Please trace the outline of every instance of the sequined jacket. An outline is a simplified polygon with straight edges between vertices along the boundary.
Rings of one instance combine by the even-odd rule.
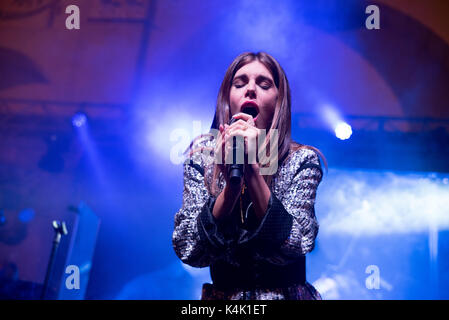
[[[207,191],[205,180],[210,185],[216,182],[221,192],[226,183],[221,175],[218,181],[212,181],[213,164],[209,153],[197,153],[185,161],[183,165],[184,186],[182,207],[175,215],[175,225],[173,235],[173,247],[178,257],[185,263],[195,267],[203,267],[210,266],[214,286],[203,286],[203,299],[211,298],[238,299],[244,297],[243,292],[251,299],[282,299],[319,298],[319,294],[305,280],[305,255],[313,249],[319,226],[315,215],[314,206],[317,188],[322,178],[322,170],[318,156],[313,150],[302,148],[289,154],[279,166],[270,186],[271,193],[267,210],[261,223],[255,221],[249,196],[244,197],[242,206],[237,204],[230,218],[219,223],[211,214],[216,198]],[[193,147],[213,147],[215,143],[212,137],[200,138]],[[304,270],[298,270],[298,266],[303,266]],[[241,212],[246,212],[243,218]],[[304,272],[304,279],[300,276]]]

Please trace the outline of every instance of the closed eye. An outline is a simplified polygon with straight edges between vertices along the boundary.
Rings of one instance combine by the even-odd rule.
[[[270,89],[273,85],[273,82],[268,78],[264,76],[261,76],[257,77],[256,82],[262,89],[266,90]],[[249,81],[248,77],[246,75],[243,75],[236,77],[233,82],[233,86],[237,88],[240,88],[246,85]]]
[[[259,84],[261,88],[265,89],[266,90],[270,88],[271,88],[272,84],[271,86],[271,83],[265,82],[265,81]]]
[[[242,75],[240,76],[235,78],[233,82],[233,84],[236,88],[240,88],[244,86],[244,85],[248,83],[248,77],[246,75]]]
[[[259,76],[257,79],[257,83],[258,83],[260,87],[266,90],[272,87],[273,84],[271,80],[270,79],[263,76]]]

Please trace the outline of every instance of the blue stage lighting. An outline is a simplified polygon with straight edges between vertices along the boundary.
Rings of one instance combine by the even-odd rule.
[[[337,124],[335,128],[335,133],[338,138],[342,140],[344,140],[349,139],[352,134],[352,129],[350,125],[344,122],[341,122]]]
[[[72,122],[73,126],[79,128],[83,126],[87,123],[87,117],[84,113],[78,112],[80,113],[76,113],[72,118]]]
[[[33,209],[29,208],[22,210],[19,214],[19,220],[25,223],[27,223],[31,221],[34,217],[35,216],[35,212]]]

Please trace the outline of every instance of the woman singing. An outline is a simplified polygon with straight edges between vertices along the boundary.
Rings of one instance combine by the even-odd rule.
[[[218,96],[214,120],[209,134],[202,135],[193,140],[188,150],[188,158],[184,163],[184,187],[182,208],[175,214],[175,228],[173,234],[173,245],[176,253],[183,262],[195,267],[210,267],[212,283],[203,284],[202,299],[249,299],[253,300],[272,299],[321,299],[320,295],[311,284],[306,281],[305,268],[305,255],[313,249],[318,227],[314,209],[317,188],[323,174],[318,154],[325,160],[317,149],[291,141],[291,98],[289,85],[284,71],[275,59],[266,52],[240,54],[230,65],[222,82]],[[244,153],[240,183],[231,182],[228,157],[232,158],[234,137],[243,139]]]

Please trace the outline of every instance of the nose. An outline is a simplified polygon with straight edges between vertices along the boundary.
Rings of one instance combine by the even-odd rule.
[[[247,97],[251,99],[255,99],[256,97],[255,83],[254,81],[250,81],[248,84],[247,89],[245,95],[245,97]]]

